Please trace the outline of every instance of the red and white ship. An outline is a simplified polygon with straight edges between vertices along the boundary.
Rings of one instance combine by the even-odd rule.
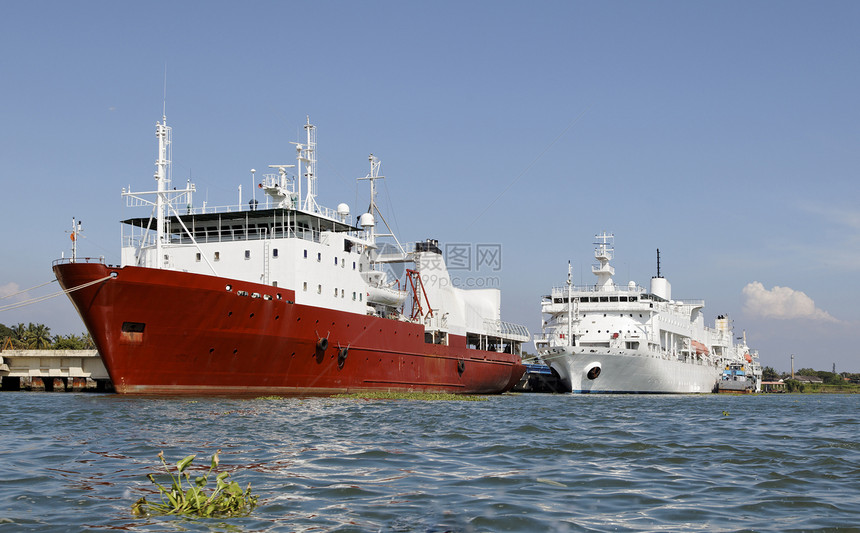
[[[150,206],[151,215],[123,221],[122,265],[113,267],[100,260],[73,258],[56,261],[53,268],[93,338],[117,392],[138,394],[209,393],[246,394],[319,394],[371,390],[500,393],[508,390],[522,377],[521,345],[530,338],[526,328],[501,321],[499,289],[465,290],[454,286],[437,242],[430,240],[403,247],[390,230],[374,200],[381,161],[371,155],[369,181],[371,195],[370,208],[352,224],[346,203],[332,211],[317,204],[315,127],[307,120],[305,143],[296,143],[297,165],[269,165],[274,170],[258,184],[265,198],[236,206],[214,207],[193,204],[194,184],[178,189],[171,185],[171,130],[164,119],[156,125],[158,152],[156,190],[147,192],[122,191],[129,206]],[[383,266],[406,262],[403,279],[390,279]]]

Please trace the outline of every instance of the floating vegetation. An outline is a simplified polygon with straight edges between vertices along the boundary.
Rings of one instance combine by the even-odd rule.
[[[728,417],[730,414],[729,412],[724,410],[725,411],[722,411],[723,416],[724,416]]]
[[[215,476],[216,486],[211,495],[207,495],[206,488],[210,474],[215,470],[219,462],[220,449],[212,457],[210,469],[205,476],[199,476],[192,483],[188,468],[197,455],[190,455],[176,463],[177,472],[174,476],[161,451],[158,455],[172,483],[170,488],[160,485],[153,474],[147,475],[148,479],[157,486],[161,494],[161,503],[148,502],[145,497],[140,498],[132,507],[132,513],[137,516],[154,515],[176,515],[206,517],[231,517],[248,515],[257,505],[257,496],[252,495],[250,482],[244,492],[236,481],[228,481],[229,473],[225,472],[219,473]],[[183,476],[186,483],[183,487]]]
[[[488,396],[468,395],[449,393],[415,392],[368,391],[364,392],[359,392],[334,395],[333,397],[338,398],[376,400],[412,400],[435,401],[488,401]]]

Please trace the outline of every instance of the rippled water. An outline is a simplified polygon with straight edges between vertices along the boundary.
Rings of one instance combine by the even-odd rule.
[[[724,531],[855,530],[860,520],[860,395],[661,396],[563,395],[504,395],[483,402],[377,401],[319,398],[302,399],[138,398],[111,395],[9,392],[0,394],[0,531],[69,531],[123,529],[138,531],[622,531],[689,530]],[[196,452],[201,470],[216,449],[222,448],[221,464],[242,486],[250,482],[261,503],[249,517],[234,519],[135,518],[129,508],[141,496],[157,497],[145,474],[159,471],[158,451],[175,461]]]

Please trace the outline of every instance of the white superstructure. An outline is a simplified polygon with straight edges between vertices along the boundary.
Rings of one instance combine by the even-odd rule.
[[[539,355],[559,376],[567,389],[576,392],[659,393],[709,393],[714,391],[724,365],[750,354],[747,346],[734,346],[729,321],[725,316],[718,317],[715,328],[705,327],[703,313],[704,300],[672,300],[670,283],[660,275],[658,250],[658,274],[652,279],[648,290],[632,281],[625,285],[616,285],[613,279],[614,269],[611,265],[614,235],[604,233],[597,235],[595,254],[598,264],[591,268],[597,279],[596,285],[578,287],[571,284],[569,266],[567,285],[552,288],[551,294],[543,297],[541,310],[544,316],[542,334],[535,337],[535,344]]]
[[[130,187],[122,190],[129,206],[151,207],[151,216],[124,220],[121,265],[174,270],[295,290],[295,303],[332,310],[424,324],[428,344],[448,344],[448,334],[466,337],[471,348],[521,354],[521,344],[531,337],[524,327],[500,321],[500,290],[466,290],[453,286],[437,242],[430,240],[405,246],[399,242],[387,225],[375,202],[375,181],[380,179],[380,160],[371,154],[369,175],[361,179],[370,182],[371,202],[369,210],[352,220],[348,205],[342,202],[334,211],[317,204],[316,129],[309,119],[305,125],[306,140],[296,145],[296,165],[268,165],[273,170],[255,185],[265,194],[261,202],[254,197],[243,206],[240,186],[238,205],[214,207],[194,204],[195,185],[189,180],[182,189],[172,186],[171,165],[172,132],[165,119],[155,125],[158,144],[154,191],[132,192]],[[389,279],[382,266],[389,263],[408,263],[402,279]],[[393,239],[395,253],[382,253],[379,238]],[[250,297],[272,297],[254,293]]]

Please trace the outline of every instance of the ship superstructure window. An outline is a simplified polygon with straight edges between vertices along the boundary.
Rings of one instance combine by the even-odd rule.
[[[273,257],[276,258],[278,257],[278,249],[276,248],[274,249],[273,250]]]
[[[320,294],[322,293],[322,288],[321,284],[317,286],[319,287],[318,288],[317,293]]]
[[[197,252],[199,253],[196,253],[196,261],[199,262],[201,261],[201,253]]]
[[[245,258],[246,260],[250,259],[250,250],[245,250]]]
[[[307,282],[303,282],[303,291],[306,292],[307,292]]]
[[[214,253],[214,261],[219,261],[220,259],[220,253],[221,252],[217,251],[215,252]]]
[[[308,255],[308,252],[306,248],[304,251],[304,259],[307,259]]]
[[[317,256],[317,261],[320,262],[321,262],[321,253],[318,253]]]

